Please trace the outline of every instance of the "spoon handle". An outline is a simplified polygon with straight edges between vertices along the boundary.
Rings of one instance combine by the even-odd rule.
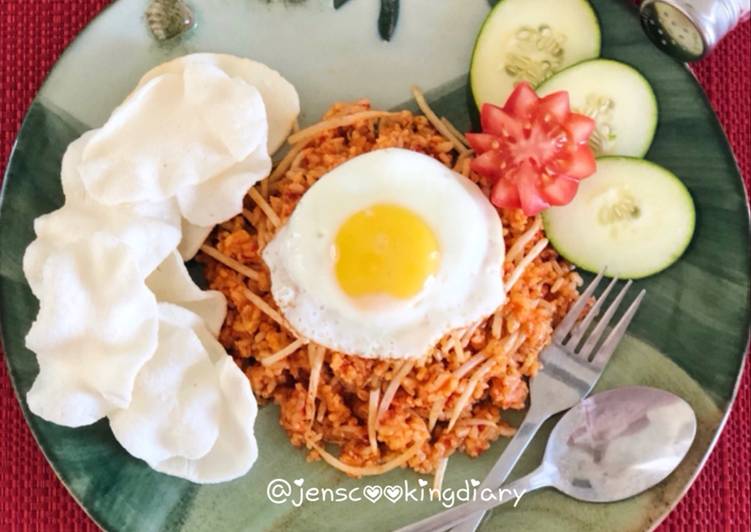
[[[416,522],[405,527],[399,528],[394,532],[439,532],[452,527],[474,516],[478,511],[482,512],[505,503],[511,500],[518,500],[522,495],[539,488],[551,485],[549,468],[544,464],[533,472],[509,484],[502,489],[494,489],[483,492],[478,489],[479,498],[471,502],[465,503]]]
[[[533,404],[523,422],[493,467],[479,486],[478,491],[485,489],[495,490],[502,486],[525,450],[545,420],[549,417],[550,413],[545,411],[541,412],[535,409]],[[479,526],[485,514],[485,511],[478,511],[475,515],[465,520],[455,527],[451,532],[474,532]]]

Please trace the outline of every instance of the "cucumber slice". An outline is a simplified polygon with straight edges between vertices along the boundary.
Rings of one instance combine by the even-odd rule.
[[[583,269],[594,272],[607,268],[606,275],[622,278],[641,278],[659,272],[674,263],[684,252],[693,236],[695,224],[695,210],[692,198],[685,186],[673,173],[656,164],[637,158],[607,157],[598,159],[596,174],[582,181],[578,193],[569,205],[547,209],[543,214],[544,226],[548,239],[563,257]]]
[[[600,56],[600,30],[597,18],[590,4],[585,0],[501,0],[487,16],[478,34],[473,53],[470,70],[470,82],[473,96],[478,108],[487,101],[502,106],[518,81],[527,80],[535,87],[555,73],[575,63]]]
[[[655,95],[649,83],[640,72],[628,65],[614,60],[597,59],[582,62],[566,69],[555,75],[537,88],[538,94],[544,95],[563,90],[568,91],[572,110],[592,117],[597,124],[590,143],[597,156],[616,155],[638,157],[644,157],[653,140],[658,119],[658,109]]]

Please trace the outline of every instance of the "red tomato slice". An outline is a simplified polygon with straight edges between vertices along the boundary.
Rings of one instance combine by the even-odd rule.
[[[548,115],[556,120],[557,123],[561,124],[565,122],[571,113],[570,112],[569,100],[568,93],[564,91],[559,91],[546,96],[540,99],[536,110],[542,120],[548,119]]]
[[[521,208],[521,203],[517,186],[510,181],[505,179],[500,179],[495,182],[490,197],[492,203],[497,206],[502,206],[506,208]]]
[[[466,139],[477,155],[470,166],[473,171],[491,179],[493,184],[491,200],[496,206],[506,208],[521,208],[530,217],[553,205],[562,205],[571,201],[578,190],[578,181],[594,173],[596,166],[594,156],[587,143],[594,129],[594,121],[587,117],[570,111],[569,98],[567,92],[556,92],[540,99],[528,83],[519,83],[502,108],[491,104],[484,104],[481,111],[482,133],[467,133]]]
[[[499,107],[492,104],[485,103],[482,108],[481,115],[481,125],[484,132],[499,138],[510,139],[514,139],[519,137],[523,134],[521,123],[515,118]]]
[[[540,174],[528,163],[522,164],[516,177],[516,181],[522,209],[527,215],[532,216],[551,206],[542,195],[538,182],[540,181]]]
[[[578,144],[587,142],[593,132],[595,125],[594,120],[584,115],[575,113],[571,113],[566,122],[566,126],[574,142]]]
[[[578,189],[580,180],[566,176],[559,176],[559,177],[542,186],[541,192],[543,196],[551,205],[555,206],[566,205],[573,199]]]
[[[588,145],[580,145],[569,157],[565,165],[560,171],[570,177],[581,179],[593,174],[596,169],[596,164],[594,156]]]
[[[466,133],[465,137],[471,148],[478,153],[484,153],[499,147],[498,143],[497,136],[483,133]]]
[[[531,86],[527,83],[520,83],[509,97],[503,108],[509,114],[516,117],[521,117],[528,116],[533,110],[539,99]]]
[[[503,156],[499,151],[495,150],[487,151],[472,160],[470,167],[474,172],[489,177],[494,180],[502,178]]]

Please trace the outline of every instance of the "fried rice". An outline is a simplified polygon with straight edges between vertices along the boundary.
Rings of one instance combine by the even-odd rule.
[[[496,438],[513,436],[514,430],[503,418],[503,411],[523,409],[528,393],[527,381],[539,368],[538,354],[550,340],[553,329],[577,297],[582,278],[546,244],[539,217],[529,218],[519,210],[500,210],[507,251],[504,266],[508,300],[492,316],[466,329],[448,332],[429,354],[416,361],[371,360],[336,352],[298,337],[287,325],[271,297],[269,274],[260,253],[309,187],[332,168],[353,157],[379,148],[400,147],[425,153],[473,180],[487,194],[491,184],[469,170],[470,153],[456,130],[427,110],[428,117],[405,111],[391,113],[372,111],[367,100],[332,105],[320,124],[292,135],[293,146],[271,175],[247,196],[243,214],[217,227],[205,246],[201,257],[210,288],[222,291],[228,298],[228,314],[219,339],[245,373],[259,402],[273,402],[280,406],[280,422],[294,446],[306,448],[310,460],[322,459],[353,477],[378,474],[400,466],[441,477],[449,456],[457,451],[478,457]]]

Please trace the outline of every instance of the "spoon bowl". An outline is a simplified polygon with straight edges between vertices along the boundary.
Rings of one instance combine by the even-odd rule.
[[[544,487],[553,487],[573,498],[589,502],[614,502],[637,495],[664,480],[682,461],[692,445],[696,433],[697,423],[693,410],[684,400],[667,391],[641,386],[628,386],[595,394],[577,404],[562,417],[550,435],[542,464],[535,471],[505,486],[498,499],[477,500],[463,504],[398,530],[397,532],[434,532],[447,529],[473,516],[476,512],[490,509],[527,492]]]
[[[666,391],[642,386],[629,386],[599,393],[583,401],[567,413],[556,426],[550,437],[545,452],[544,463],[551,466],[551,484],[563,493],[580,500],[591,502],[612,502],[632,497],[656,485],[669,475],[681,462],[690,448],[695,436],[697,425],[693,410],[684,400]]]

